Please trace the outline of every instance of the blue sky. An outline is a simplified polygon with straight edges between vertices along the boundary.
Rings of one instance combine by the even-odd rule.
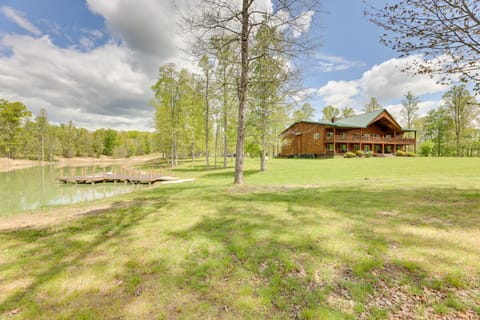
[[[194,68],[194,62],[183,55],[178,49],[183,43],[180,35],[175,32],[176,10],[190,0],[170,1],[144,0],[0,0],[0,97],[24,102],[35,115],[44,107],[53,123],[63,123],[73,120],[76,125],[93,129],[103,127],[126,129],[153,130],[153,109],[149,104],[152,94],[150,87],[155,81],[160,64],[174,62],[183,67]],[[393,114],[399,116],[401,98],[409,90],[421,98],[421,114],[437,106],[445,89],[426,76],[411,77],[399,71],[409,59],[399,59],[397,54],[379,43],[380,30],[363,16],[363,1],[323,0],[322,13],[317,13],[309,32],[323,44],[304,63],[303,81],[311,103],[316,109],[315,119],[320,118],[323,106],[330,104],[340,107],[349,106],[359,112],[373,95]],[[371,0],[376,5],[384,5],[384,0]]]

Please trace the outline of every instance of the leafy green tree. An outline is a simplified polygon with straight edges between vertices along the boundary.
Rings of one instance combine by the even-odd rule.
[[[253,49],[253,54],[258,57],[252,64],[252,70],[251,81],[249,89],[253,98],[250,105],[250,112],[247,120],[249,132],[246,133],[255,139],[252,140],[260,147],[258,149],[260,157],[260,171],[264,172],[267,168],[266,160],[269,145],[273,144],[272,134],[273,122],[275,118],[272,116],[285,106],[285,87],[288,83],[289,73],[284,67],[287,61],[287,57],[278,54],[283,51],[279,47],[284,43],[281,39],[282,35],[275,27],[261,26],[255,36],[255,43]],[[249,148],[251,151],[257,149],[250,145]]]
[[[237,50],[237,44],[232,37],[221,36],[223,37],[212,37],[211,41],[213,49],[213,54],[216,59],[215,78],[215,85],[218,96],[219,104],[221,105],[218,117],[221,118],[221,126],[223,137],[223,168],[227,168],[227,157],[229,153],[230,141],[235,141],[235,136],[234,125],[236,121],[234,114],[234,104],[238,104],[235,85],[236,77],[236,66],[238,66],[238,58],[235,53]],[[220,128],[220,120],[216,127]]]
[[[426,140],[419,145],[419,149],[418,154],[421,156],[426,157],[430,156],[435,145],[435,143],[431,140]]]
[[[465,132],[472,127],[473,122],[477,119],[479,112],[479,102],[470,94],[465,85],[458,86],[454,86],[442,96],[445,102],[445,108],[452,121],[455,137],[456,153],[457,157],[461,155],[460,148],[465,136]]]
[[[104,147],[103,152],[104,155],[112,156],[114,153],[115,148],[118,144],[119,143],[118,138],[118,134],[115,130],[111,129],[107,129],[104,133],[104,137],[103,146]]]
[[[18,143],[17,139],[21,131],[22,122],[28,117],[31,116],[31,113],[23,103],[19,102],[10,102],[4,99],[0,99],[0,126],[2,129],[0,133],[1,141],[1,145],[6,155],[11,158],[15,158],[15,152],[17,143]]]
[[[348,118],[354,116],[355,116],[355,110],[353,108],[349,107],[343,107],[341,110],[341,118]]]
[[[370,101],[365,105],[364,110],[366,113],[371,112],[382,109],[383,107],[379,104],[378,100],[374,97],[371,97]]]
[[[334,121],[340,116],[341,111],[337,108],[331,105],[329,105],[324,107],[322,112],[323,114],[322,120],[327,122]]]
[[[436,152],[437,157],[448,154],[447,150],[446,145],[449,139],[449,134],[452,127],[452,121],[450,117],[446,108],[440,106],[440,108],[432,110],[428,113],[425,119],[424,126],[425,135],[431,139],[434,143],[433,152]]]
[[[300,108],[294,111],[293,115],[293,119],[295,122],[304,121],[311,121],[313,118],[315,110],[309,103],[304,103]]]
[[[193,156],[195,144],[200,131],[198,125],[201,113],[198,111],[204,108],[204,104],[200,103],[198,97],[200,97],[198,82],[192,81],[193,76],[185,70],[175,71],[175,64],[168,64],[161,67],[158,81],[152,88],[155,94],[155,98],[152,102],[156,109],[156,125],[160,140],[165,152],[170,154],[171,165],[174,166],[178,165],[179,154],[185,155],[189,153]]]
[[[412,92],[409,91],[405,96],[404,94],[404,98],[402,101],[402,106],[401,114],[404,120],[405,120],[406,126],[408,128],[412,128],[413,124],[416,119],[418,115],[419,108],[418,103],[419,105],[420,100],[419,98],[414,96]]]
[[[244,184],[243,172],[244,151],[246,131],[246,114],[249,84],[252,75],[250,71],[253,61],[260,57],[252,55],[251,45],[254,41],[255,34],[261,26],[273,27],[277,26],[284,34],[283,40],[286,44],[279,47],[294,56],[308,52],[308,46],[311,42],[304,40],[307,22],[309,24],[317,6],[318,0],[296,1],[274,1],[270,7],[266,6],[260,0],[223,1],[201,0],[198,12],[192,17],[187,17],[190,26],[203,36],[195,40],[195,44],[202,47],[205,43],[209,46],[209,41],[204,41],[203,37],[210,38],[219,34],[227,35],[238,43],[239,52],[237,53],[240,58],[237,87],[238,99],[238,112],[234,184]]]
[[[45,145],[46,137],[48,130],[48,122],[47,111],[43,108],[41,109],[40,110],[40,114],[36,117],[36,121],[38,129],[40,136],[41,156],[41,158],[40,158],[42,162],[45,161]]]
[[[209,60],[208,56],[204,54],[199,61],[199,65],[203,72],[205,83],[205,94],[204,92],[205,103],[205,153],[207,170],[210,166],[209,159],[209,130],[210,124],[209,126],[210,120],[210,92],[211,88],[210,84],[212,80],[212,71],[213,67]]]

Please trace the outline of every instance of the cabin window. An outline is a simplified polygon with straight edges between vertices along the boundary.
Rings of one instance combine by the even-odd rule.
[[[345,153],[347,150],[347,145],[345,144],[340,144],[339,146],[340,152]]]
[[[333,144],[327,144],[327,151],[333,151]]]
[[[333,137],[334,133],[332,131],[328,131],[330,132],[327,132],[327,137],[329,138]]]
[[[363,134],[363,138],[367,139],[370,138],[370,134]]]
[[[315,140],[319,140],[320,134],[317,132],[313,134],[313,139]]]
[[[353,137],[355,140],[359,140],[360,138],[360,134],[359,133],[355,133],[354,132]]]
[[[364,145],[364,150],[365,152],[369,152],[370,150],[370,145]]]
[[[381,146],[377,144],[374,146],[374,148],[376,153],[379,153],[381,150]]]
[[[360,145],[359,144],[355,144],[354,147],[354,151],[356,151],[360,150]]]

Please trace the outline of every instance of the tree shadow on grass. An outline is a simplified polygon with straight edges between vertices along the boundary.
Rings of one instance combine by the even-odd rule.
[[[25,279],[29,279],[28,285],[17,288],[9,295],[2,297],[0,305],[0,315],[14,315],[22,311],[22,318],[38,318],[46,311],[53,312],[50,317],[61,317],[65,318],[65,314],[61,316],[53,311],[58,308],[65,313],[62,306],[56,304],[61,302],[64,297],[45,299],[50,295],[44,292],[44,286],[61,275],[66,273],[70,268],[74,269],[84,264],[86,260],[91,258],[92,253],[105,245],[113,245],[120,246],[124,243],[128,242],[130,230],[141,223],[155,212],[170,203],[170,197],[184,189],[172,187],[164,189],[161,194],[150,191],[145,192],[140,196],[130,201],[121,201],[113,203],[111,208],[84,215],[64,226],[50,226],[34,229],[23,229],[0,232],[0,241],[12,241],[19,246],[25,245],[27,249],[20,253],[16,259],[8,263],[0,264],[0,270],[5,274],[10,274],[9,281],[14,283]],[[87,318],[98,318],[98,314],[103,314],[104,310],[98,307],[102,299],[106,304],[109,297],[99,293],[98,289],[91,291],[77,290],[71,295],[82,300],[87,304],[83,306],[76,305],[74,309],[76,313],[70,315],[75,318],[82,317],[82,313]],[[102,261],[98,267],[108,266],[109,261]],[[127,279],[134,277],[131,273],[120,277]],[[121,295],[123,300],[126,296],[133,299],[133,294]],[[128,286],[119,291],[132,290]],[[89,235],[89,239],[83,240],[85,235]],[[85,309],[79,313],[79,307]],[[108,301],[110,305],[116,302]]]
[[[373,191],[354,189],[298,189],[276,192],[265,189],[261,192],[237,193],[215,187],[177,185],[145,191],[131,202],[119,202],[110,210],[87,216],[62,228],[31,229],[0,233],[0,240],[17,241],[26,247],[19,260],[0,266],[3,272],[28,268],[34,269],[24,273],[34,279],[30,285],[7,297],[0,305],[0,314],[19,307],[27,309],[24,318],[39,316],[34,312],[59,309],[63,314],[49,313],[55,317],[68,317],[100,318],[109,312],[108,317],[128,317],[125,308],[140,301],[145,318],[154,318],[160,315],[166,318],[289,318],[357,318],[364,315],[372,317],[382,309],[395,313],[395,305],[391,309],[371,305],[371,297],[383,294],[379,288],[380,281],[389,278],[400,279],[421,287],[423,283],[439,277],[415,259],[395,254],[392,244],[406,251],[420,250],[413,255],[437,256],[437,261],[443,265],[452,264],[451,257],[442,252],[462,252],[466,256],[478,255],[478,249],[462,245],[453,239],[434,240],[426,233],[405,233],[410,228],[434,228],[443,232],[463,230],[472,233],[479,231],[479,190],[464,191],[448,189],[385,190]],[[104,250],[104,246],[116,248],[115,254],[128,256],[115,277],[121,284],[104,292],[98,289],[83,289],[71,294],[67,306],[42,292],[44,286],[71,268],[86,263],[92,252]],[[139,237],[131,230],[139,224],[148,225],[153,221],[164,243],[152,245],[153,239],[139,239],[144,251],[159,251],[154,260],[145,261],[141,256],[130,255],[132,237]],[[207,203],[211,212],[196,212],[191,215],[192,222],[181,222],[173,232],[159,227],[165,219],[175,219],[176,210],[189,201]],[[110,261],[98,260],[93,266],[109,265]],[[93,235],[91,240],[81,240],[87,234]],[[449,285],[445,279],[439,278],[442,283]],[[479,290],[473,281],[470,285]]]
[[[214,249],[208,248],[195,252],[183,263],[185,284],[198,290],[211,302],[230,303],[248,299],[234,292],[239,282],[251,289],[251,297],[259,298],[266,313],[246,308],[246,312],[252,312],[259,317],[267,317],[268,312],[288,318],[302,318],[326,316],[355,317],[375,314],[379,307],[368,301],[370,297],[387,293],[380,292],[380,282],[389,279],[398,287],[401,281],[409,281],[418,287],[438,281],[440,274],[430,271],[435,266],[417,262],[426,257],[446,267],[455,263],[455,255],[449,256],[450,253],[478,256],[478,248],[470,248],[451,239],[434,240],[427,234],[405,234],[405,228],[414,227],[436,228],[440,231],[454,229],[470,232],[480,230],[480,199],[478,190],[468,193],[458,190],[429,188],[412,190],[365,191],[356,189],[323,190],[319,189],[299,189],[286,192],[265,192],[245,194],[223,194],[213,196],[218,203],[229,203],[217,209],[217,215],[205,217],[191,228],[172,233],[173,237],[190,242],[200,239],[206,239],[215,244]],[[331,302],[340,295],[348,295],[359,309]],[[215,287],[220,283],[230,288],[232,297],[219,297]],[[409,256],[397,255],[391,244],[399,246],[406,252],[419,250]],[[380,313],[395,313],[399,305],[392,304]],[[423,304],[420,300],[408,300],[421,309]],[[322,269],[328,270],[333,274],[322,279]],[[445,278],[440,278],[445,287],[453,285]],[[272,213],[271,205],[276,207],[278,214]],[[329,228],[338,228],[337,232],[328,232]],[[335,244],[345,240],[345,244]],[[337,236],[338,242],[331,238]]]

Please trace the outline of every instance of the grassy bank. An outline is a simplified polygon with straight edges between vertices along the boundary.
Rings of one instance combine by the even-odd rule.
[[[462,317],[476,319],[480,316],[480,176],[478,159],[461,159],[393,158],[386,159],[270,160],[268,173],[259,173],[257,161],[246,161],[246,186],[234,187],[232,168],[205,170],[200,163],[186,164],[177,170],[178,175],[197,178],[194,183],[164,186],[114,198],[108,207],[85,212],[79,218],[63,223],[0,232],[0,317],[16,319],[51,318],[212,319],[330,319],[433,318]]]

